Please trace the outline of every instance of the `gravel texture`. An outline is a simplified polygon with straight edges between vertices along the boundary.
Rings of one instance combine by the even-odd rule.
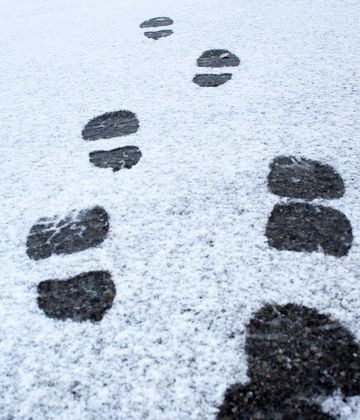
[[[47,280],[38,284],[38,304],[48,317],[62,320],[69,319],[80,322],[89,320],[94,321],[99,321],[103,318],[105,311],[111,308],[116,292],[110,273],[101,271],[97,271],[82,274],[66,280]]]
[[[197,74],[192,81],[201,87],[217,87],[224,84],[230,80],[231,80],[232,76],[232,74],[228,73],[225,73],[221,74]]]

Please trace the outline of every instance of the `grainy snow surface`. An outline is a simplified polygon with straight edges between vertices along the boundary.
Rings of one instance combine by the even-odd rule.
[[[245,327],[252,315],[266,303],[295,303],[312,307],[337,319],[360,341],[360,148],[359,144],[360,114],[360,4],[358,0],[176,0],[1,0],[0,73],[0,196],[1,218],[0,265],[2,269],[0,305],[0,419],[213,419],[226,389],[235,382],[246,382]],[[266,181],[271,161],[278,155],[301,156],[332,165],[345,181],[345,194],[341,199],[313,201],[342,211],[352,224],[354,240],[347,257],[336,258],[323,253],[281,252],[268,246],[264,229],[274,204],[285,201],[269,192]],[[64,321],[47,318],[37,304],[37,286],[42,280],[71,278],[84,271],[110,271],[117,290],[113,306],[99,323]],[[38,262],[28,258],[25,245],[28,233],[38,219],[98,205],[105,208],[110,218],[109,235],[99,247],[68,255],[54,255]],[[88,121],[103,113],[128,109],[136,114],[141,127],[132,135],[93,142],[83,141],[81,133]],[[203,88],[191,82],[199,70],[195,62],[205,50],[226,49],[240,57],[240,66],[231,68],[232,79],[222,86]],[[143,155],[136,166],[116,172],[91,166],[88,154],[95,150],[106,150],[136,145]],[[156,41],[146,38],[139,24],[158,15],[173,18],[173,35]],[[337,394],[322,405],[332,414],[355,420],[360,418],[360,397],[349,398],[345,404]]]

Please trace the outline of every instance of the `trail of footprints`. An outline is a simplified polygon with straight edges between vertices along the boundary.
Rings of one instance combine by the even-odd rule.
[[[266,305],[256,313],[247,326],[247,335],[245,349],[248,361],[248,374],[250,381],[246,384],[235,384],[228,389],[217,416],[218,420],[261,419],[271,420],[276,419],[322,420],[335,419],[330,414],[323,412],[317,399],[331,396],[335,390],[340,390],[345,398],[360,394],[360,348],[349,331],[336,321],[325,315],[319,314],[315,309],[293,304],[285,305]],[[350,222],[343,213],[330,207],[319,206],[305,202],[320,199],[328,200],[341,198],[345,192],[344,182],[339,174],[329,165],[305,158],[298,159],[291,156],[279,156],[272,161],[268,178],[268,187],[271,192],[283,198],[302,201],[276,205],[272,211],[266,227],[266,234],[270,246],[282,251],[312,252],[322,249],[325,254],[337,257],[346,256],[352,245],[352,230]]]
[[[53,255],[71,254],[99,246],[105,239],[109,230],[109,216],[103,207],[94,207],[78,212],[74,211],[62,218],[56,215],[52,217],[41,218],[33,225],[29,233],[26,244],[27,254],[33,260],[47,259]],[[98,321],[102,319],[105,311],[111,307],[115,296],[115,287],[108,272],[102,271],[97,271],[82,274],[67,280],[49,280],[41,282],[38,286],[38,304],[48,317],[62,319],[71,319],[75,321],[83,321],[87,320]]]
[[[236,67],[240,65],[240,60],[236,55],[225,49],[212,49],[204,52],[197,60],[198,67],[213,68]],[[196,74],[193,79],[194,83],[201,87],[217,87],[226,83],[232,79],[232,73],[208,73]],[[140,28],[155,28],[173,25],[174,21],[168,17],[156,17],[145,21],[140,24]],[[168,30],[145,31],[144,35],[148,38],[155,40],[159,40],[161,38],[167,37],[173,34],[173,30],[167,29]]]
[[[79,211],[72,211],[63,218],[57,215],[41,218],[32,226],[28,235],[26,245],[27,255],[35,261],[49,258],[53,255],[72,254],[99,246],[106,239],[110,226],[109,217],[105,209],[99,206]],[[66,280],[48,280],[41,282],[38,286],[38,305],[48,317],[59,319],[70,319],[74,321],[100,321],[106,311],[111,308],[117,291],[108,271],[96,271],[81,274]],[[83,139],[87,141],[93,141],[125,136],[136,133],[139,127],[139,122],[135,114],[129,111],[118,111],[103,114],[89,121],[83,129],[82,134]],[[127,146],[107,151],[102,150],[91,152],[89,158],[93,165],[100,168],[110,168],[114,171],[135,166],[141,157],[141,151],[135,146]]]
[[[293,304],[281,305],[266,305],[257,312],[247,326],[246,352],[248,360],[248,374],[250,381],[246,384],[235,384],[228,389],[217,416],[219,420],[258,419],[333,419],[331,415],[324,413],[316,399],[329,396],[336,390],[340,390],[345,397],[360,395],[360,349],[353,337],[341,324],[325,315],[320,314],[314,309]],[[344,183],[340,175],[330,165],[305,158],[297,158],[290,156],[280,156],[272,160],[267,182],[270,192],[285,200],[274,207],[268,219],[265,233],[269,246],[280,251],[311,252],[322,250],[324,254],[335,257],[343,257],[348,254],[353,240],[351,224],[343,213],[331,207],[313,204],[314,200],[339,200],[345,193]],[[80,274],[67,280],[45,280],[38,285],[38,305],[48,317],[78,321],[100,321],[107,310],[111,308],[116,294],[115,286],[108,271],[94,271]],[[102,244],[108,233],[110,225],[109,217],[104,208],[97,206],[92,208],[72,212],[64,217],[57,216],[41,218],[31,227],[26,244],[28,256],[35,261],[45,259],[55,255],[76,253]],[[82,131],[83,140],[90,141],[126,136],[136,133],[139,128],[139,122],[135,114],[129,111],[122,110],[103,114],[89,121]],[[140,161],[141,153],[138,147],[130,145],[110,150],[97,150],[90,153],[89,158],[91,164],[99,168],[111,168],[114,172],[125,168],[130,169]],[[240,66],[239,57],[227,50],[217,49],[206,51],[197,59],[198,67],[218,68]],[[232,73],[216,74],[197,74],[192,81],[201,87],[218,87],[231,79]],[[142,22],[140,28],[154,28],[173,25],[172,18],[158,17]],[[144,32],[145,37],[156,40],[171,35],[173,30],[158,30]]]

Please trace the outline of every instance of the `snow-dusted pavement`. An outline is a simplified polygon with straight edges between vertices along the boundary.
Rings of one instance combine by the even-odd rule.
[[[252,345],[247,325],[265,304],[294,304],[312,308],[336,321],[360,344],[360,147],[359,143],[360,121],[360,4],[358,0],[116,0],[1,0],[0,73],[0,196],[1,216],[0,265],[2,269],[0,303],[0,419],[214,419],[230,385],[249,381],[248,358]],[[313,220],[305,230],[305,243],[319,222],[324,207],[334,209],[334,222],[324,228],[327,247],[316,243],[317,252],[280,251],[278,225],[268,231],[268,220],[274,208],[276,204],[289,205],[289,195],[276,193],[268,182],[269,166],[278,156],[293,156],[331,166],[339,191],[298,200],[301,215],[293,220]],[[91,271],[101,271],[109,282],[106,311],[94,321],[52,318],[38,302],[38,284],[50,279],[67,280]],[[26,246],[30,231],[40,218],[62,217],[91,208],[104,209],[109,219],[103,237],[78,252],[53,252],[45,258],[34,257]],[[337,377],[331,391],[311,392],[309,397],[333,417],[360,419],[360,386],[352,392],[344,391],[360,362],[339,366],[335,363],[336,374],[324,364],[322,374]],[[135,114],[140,128],[131,125],[129,134],[87,139],[84,126],[95,117],[122,109]],[[218,68],[198,68],[197,58],[210,49],[226,49],[240,59],[240,65]],[[103,155],[93,153],[131,146],[132,168],[115,171],[102,167]],[[169,16],[174,22],[170,27],[140,28],[141,23],[156,16]],[[155,30],[170,30],[157,40],[143,34]],[[205,80],[197,74],[219,74]],[[201,83],[221,84],[217,87],[201,87]],[[343,217],[339,234],[337,221]]]

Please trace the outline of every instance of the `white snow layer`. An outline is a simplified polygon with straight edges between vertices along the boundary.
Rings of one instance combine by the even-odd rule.
[[[360,340],[360,207],[359,134],[360,4],[358,0],[172,0],[1,0],[0,75],[1,228],[0,255],[1,278],[0,319],[0,417],[6,419],[213,419],[229,384],[246,381],[245,326],[252,314],[267,302],[304,304],[336,318]],[[268,163],[277,155],[297,155],[333,165],[346,182],[344,198],[319,202],[341,210],[353,224],[354,242],[348,257],[337,258],[318,253],[279,252],[268,247],[264,232],[268,216],[279,199],[267,190]],[[88,270],[111,270],[117,293],[113,306],[99,324],[48,319],[37,305],[37,283],[47,279],[64,279]],[[25,246],[27,234],[36,219],[101,204],[110,215],[110,234],[100,247],[71,255],[57,256],[38,262],[28,259]],[[141,124],[138,133],[125,137],[89,142],[82,141],[81,130],[90,119],[104,113],[123,109],[135,112]],[[198,71],[196,60],[206,49],[226,48],[240,57],[240,67],[225,69],[234,75],[227,84],[217,88],[200,88],[191,81]],[[114,172],[89,165],[88,152],[127,145],[139,146],[144,157],[133,169]],[[156,16],[169,16],[174,20],[173,35],[155,42],[145,37],[139,23]],[[360,419],[360,400],[354,398],[345,405],[337,395],[325,407],[345,418]]]

